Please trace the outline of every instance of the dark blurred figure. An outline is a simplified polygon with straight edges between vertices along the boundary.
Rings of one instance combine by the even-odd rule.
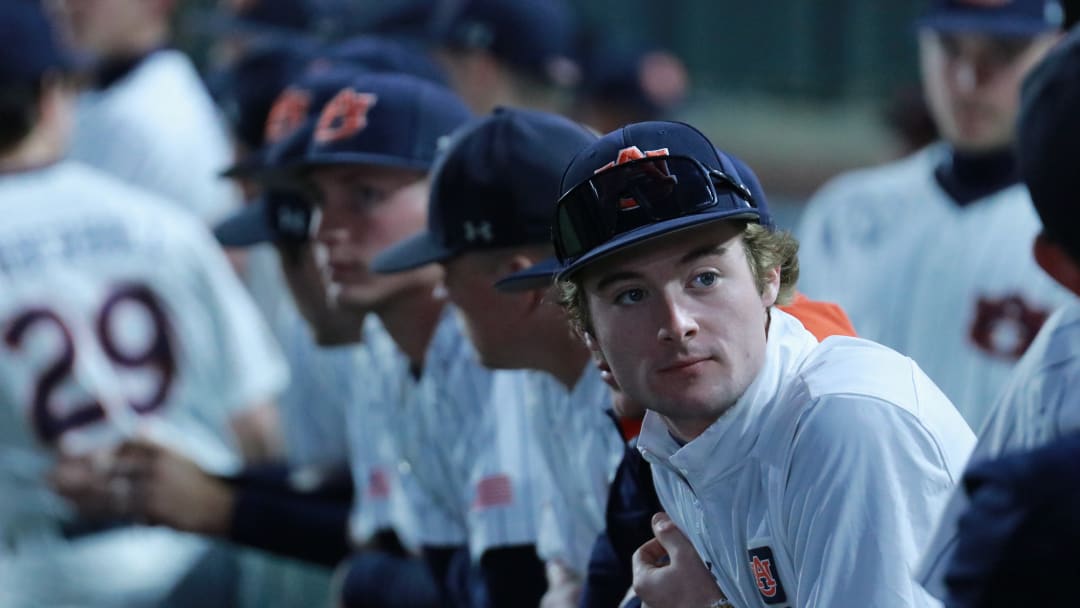
[[[682,61],[672,53],[660,49],[623,48],[595,43],[583,50],[583,76],[573,111],[574,118],[602,133],[610,132],[625,124],[670,118],[670,114],[686,98],[690,85],[688,72]]]
[[[1067,606],[1077,604],[1073,582],[1080,578],[1080,435],[1073,435],[1029,452],[1021,452],[983,463],[973,468],[965,475],[964,482],[972,504],[959,523],[960,534],[954,561],[946,576],[949,592],[947,608],[1002,608],[1018,606]]]
[[[501,105],[562,112],[568,109],[571,90],[580,81],[580,67],[574,58],[576,27],[574,14],[563,0],[478,0],[444,1],[438,3],[430,25],[431,35],[437,46],[436,55],[448,72],[452,86],[477,114],[484,114]]]

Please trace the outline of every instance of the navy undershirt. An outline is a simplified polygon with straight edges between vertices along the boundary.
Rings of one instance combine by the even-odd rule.
[[[941,187],[959,207],[963,207],[1014,185],[1020,181],[1016,158],[1010,147],[995,151],[975,154],[952,150],[939,164],[934,171],[934,177]]]

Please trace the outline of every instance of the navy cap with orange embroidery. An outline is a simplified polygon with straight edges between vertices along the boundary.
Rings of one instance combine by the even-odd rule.
[[[303,162],[304,166],[350,164],[361,164],[396,167],[426,171],[431,167],[435,157],[438,141],[466,122],[472,116],[463,101],[449,89],[413,76],[397,74],[364,74],[337,92],[322,109],[317,120]]]

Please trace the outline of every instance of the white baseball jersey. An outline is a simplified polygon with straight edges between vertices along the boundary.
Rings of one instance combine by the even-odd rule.
[[[177,50],[160,50],[146,57],[128,74],[104,90],[88,91],[80,96],[70,158],[82,161],[128,182],[163,196],[193,213],[213,226],[239,206],[239,193],[230,182],[219,177],[218,173],[231,164],[233,155],[226,130],[211,99],[189,59]]]
[[[936,181],[932,172],[949,149],[937,144],[896,163],[846,174],[830,182],[808,203],[800,228],[800,289],[811,297],[837,302],[845,309],[859,335],[890,347],[913,358],[956,405],[973,428],[979,428],[1000,393],[1007,376],[1050,312],[1068,300],[1067,294],[1038,268],[1030,249],[1040,225],[1024,185],[1014,185],[962,207],[953,202]]]
[[[795,318],[773,308],[763,369],[733,408],[693,441],[681,446],[654,412],[647,413],[637,446],[652,466],[657,492],[666,511],[691,541],[731,603],[742,608],[773,606],[931,606],[937,604],[910,575],[974,443],[973,434],[951,403],[911,360],[869,341],[835,336],[820,344]]]
[[[536,372],[529,375],[528,405],[529,425],[535,437],[539,452],[550,473],[550,481],[541,499],[537,547],[539,556],[546,561],[556,560],[580,575],[585,575],[595,538],[606,528],[606,505],[611,482],[626,449],[620,432],[609,412],[611,405],[611,390],[601,379],[599,370],[590,363],[571,391],[551,374]]]
[[[1080,384],[1080,302],[1075,301],[1056,312],[1045,324],[1036,340],[1021,360],[993,412],[979,434],[978,442],[972,454],[971,463],[998,458],[1014,452],[1033,450],[1080,429],[1080,395],[1076,392]],[[945,598],[944,577],[955,548],[958,520],[967,509],[969,502],[963,487],[956,487],[927,551],[919,572],[919,581],[936,596]]]
[[[496,371],[483,368],[463,331],[456,311],[448,305],[428,352],[419,389],[416,411],[421,415],[423,433],[408,443],[405,452],[410,469],[428,506],[420,509],[419,533],[422,544],[436,546],[467,544],[475,560],[490,548],[536,543],[536,493],[543,477],[543,469],[537,470],[537,457],[526,417],[526,372]]]
[[[272,398],[287,381],[287,369],[265,324],[206,227],[166,202],[75,163],[65,162],[0,179],[0,325],[0,497],[0,554],[7,563],[0,570],[0,587],[17,597],[9,605],[95,605],[163,590],[158,584],[179,576],[199,544],[178,533],[154,529],[128,529],[67,543],[57,536],[57,526],[69,512],[42,479],[56,449],[78,453],[107,446],[139,432],[180,450],[211,471],[228,472],[241,464],[229,419],[247,405]]]
[[[311,329],[289,300],[283,303],[274,323],[290,369],[290,382],[278,401],[287,459],[291,464],[303,466],[346,462],[350,456],[347,435],[346,412],[355,402],[354,380],[359,344],[322,347],[314,341]]]

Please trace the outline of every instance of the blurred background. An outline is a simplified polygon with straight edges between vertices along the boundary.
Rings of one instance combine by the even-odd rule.
[[[855,0],[770,0],[763,2],[723,0],[679,0],[671,3],[640,0],[579,0],[572,5],[590,42],[622,47],[645,46],[666,49],[685,64],[687,80],[686,96],[668,115],[698,125],[721,146],[745,158],[759,173],[777,210],[781,224],[791,225],[802,201],[827,178],[844,169],[882,162],[896,157],[934,138],[933,126],[925,114],[919,92],[913,20],[926,5],[922,0],[859,1]],[[178,15],[178,42],[204,69],[209,59],[206,54],[213,37],[206,25],[212,14],[243,4],[241,0],[189,0]],[[408,0],[355,1],[321,0],[338,4],[325,11],[336,16],[332,23],[320,25],[330,37],[363,31],[381,19],[417,4]],[[661,78],[655,87],[679,88],[678,75]]]

